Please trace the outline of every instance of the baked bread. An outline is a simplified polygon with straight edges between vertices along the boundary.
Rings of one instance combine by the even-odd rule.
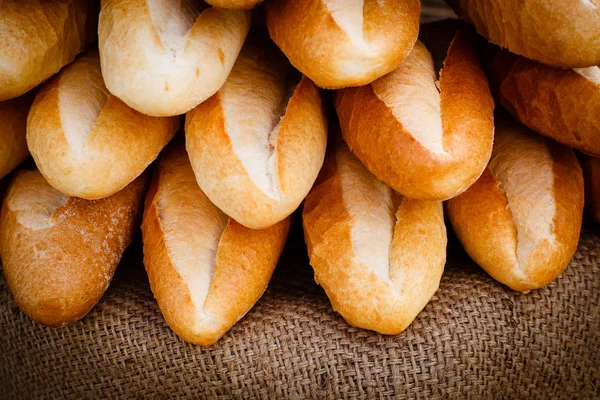
[[[505,116],[497,122],[494,150],[490,163],[479,180],[465,192],[447,203],[447,212],[456,234],[471,258],[497,280],[515,290],[525,292],[545,286],[554,280],[566,267],[576,251],[580,233],[584,200],[583,179],[581,169],[574,154],[570,149],[535,134]]]
[[[19,307],[33,320],[47,326],[56,327],[75,322],[87,314],[99,300],[107,288],[123,252],[130,243],[137,226],[145,186],[143,176],[137,179],[117,194],[102,200],[90,201],[67,196],[50,186],[37,170],[19,170],[9,186],[3,203],[0,218],[0,254],[8,285]]]
[[[578,68],[600,65],[600,4],[595,0],[531,0],[518,2],[502,0],[446,0],[456,13],[476,27],[477,32],[492,42],[515,53],[548,65],[564,68]]]
[[[27,123],[27,142],[31,153],[40,171],[52,186],[65,194],[86,199],[97,199],[110,196],[122,189],[142,173],[174,135],[180,124],[179,117],[159,118],[146,116],[130,108],[119,99],[109,94],[103,83],[97,51],[93,48],[40,88],[31,109]]]
[[[29,93],[18,98],[6,101],[0,102],[0,179],[4,177],[27,158],[29,154],[26,141],[26,129],[27,115],[35,93]]]
[[[597,158],[585,155],[581,155],[580,159],[580,163],[583,171],[585,184],[585,202],[588,212],[600,223],[600,158]]]
[[[297,208],[311,188],[323,163],[327,139],[327,118],[318,88],[306,77],[298,78],[289,63],[267,40],[262,41],[252,37],[245,45],[226,83],[216,94],[186,115],[186,146],[199,186],[211,201],[228,215],[244,226],[254,229],[266,228],[284,219]]]
[[[416,317],[429,301],[438,288],[445,264],[447,239],[441,202],[412,200],[397,194],[368,171],[341,141],[331,147],[317,182],[304,203],[303,220],[305,239],[317,283],[323,287],[335,310],[351,325],[385,334],[396,334],[404,330]]]
[[[214,343],[251,309],[265,291],[285,243],[290,225],[290,217],[264,230],[253,230],[243,227],[227,216],[210,202],[198,186],[184,146],[169,146],[159,161],[147,199],[142,227],[144,247],[144,262],[153,293],[168,324],[180,337],[189,342],[207,346]]]
[[[267,26],[271,37],[295,67],[321,87],[330,89],[365,85],[393,70],[408,55],[417,38],[419,28],[420,0],[353,0],[349,1],[331,0],[272,0],[265,3]]]
[[[394,71],[366,86],[339,90],[333,97],[344,139],[352,151],[372,173],[399,193],[413,199],[444,200],[458,195],[476,181],[483,171],[490,157],[493,141],[493,100],[475,48],[475,37],[468,27],[456,21],[443,21],[422,26],[421,38],[405,61]]]
[[[515,117],[528,127],[568,146],[600,157],[600,68],[596,66],[582,69],[561,69],[547,66],[500,49],[496,46],[490,44],[486,49],[484,62],[489,71],[491,85],[498,102]]]
[[[2,39],[0,49],[0,101],[21,96],[57,72],[65,65],[73,61],[77,54],[96,40],[96,36],[99,2],[95,0],[1,0],[0,5],[0,30]]]
[[[183,114],[211,96],[223,85],[238,55],[250,27],[250,11],[207,8],[202,1],[192,0],[102,0],[99,24],[99,46],[104,80],[109,91],[137,111],[154,116],[170,116]]]

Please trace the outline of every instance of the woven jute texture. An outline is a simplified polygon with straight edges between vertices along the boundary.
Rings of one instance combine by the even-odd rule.
[[[184,343],[168,328],[152,296],[141,261],[140,244],[129,249],[107,293],[89,315],[73,326],[53,330],[35,324],[19,311],[2,276],[0,282],[0,397],[5,398],[295,398],[498,398],[521,399],[600,398],[600,226],[587,223],[577,254],[564,274],[546,288],[522,296],[502,286],[469,261],[454,238],[449,243],[449,261],[440,288],[427,307],[404,333],[396,336],[384,336],[350,327],[333,311],[322,289],[314,283],[297,223],[267,292],[253,309],[216,345],[208,349]]]

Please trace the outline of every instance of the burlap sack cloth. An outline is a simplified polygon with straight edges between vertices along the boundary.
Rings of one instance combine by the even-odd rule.
[[[467,258],[454,238],[449,243],[449,261],[438,292],[406,332],[396,336],[385,336],[349,327],[332,309],[322,289],[314,283],[298,221],[269,288],[253,310],[212,348],[201,348],[183,342],[168,328],[152,296],[141,260],[140,244],[134,245],[127,253],[106,294],[89,315],[75,325],[53,330],[31,322],[16,306],[2,275],[0,282],[0,397],[5,398],[277,398],[383,398],[512,398],[519,399],[600,398],[600,225],[587,222],[576,256],[566,271],[551,286],[522,296],[495,282]]]

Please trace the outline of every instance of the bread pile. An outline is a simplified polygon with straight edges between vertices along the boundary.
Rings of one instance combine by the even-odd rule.
[[[353,326],[392,335],[405,330],[437,291],[446,261],[447,236],[444,211],[468,254],[497,281],[523,293],[550,284],[567,266],[578,245],[585,197],[590,213],[600,222],[600,113],[600,4],[587,0],[571,4],[533,0],[518,7],[504,0],[448,0],[466,22],[451,20],[419,26],[420,0],[267,0],[261,6],[257,0],[127,0],[7,0],[0,3],[0,152],[0,176],[9,182],[0,214],[0,254],[6,279],[19,307],[36,322],[55,327],[75,322],[89,312],[106,290],[122,255],[141,224],[145,266],[155,298],[168,324],[183,340],[202,345],[213,344],[250,310],[265,290],[285,244],[295,210],[300,208],[306,243],[316,281],[325,289],[333,308]],[[31,154],[33,161],[17,168]]]

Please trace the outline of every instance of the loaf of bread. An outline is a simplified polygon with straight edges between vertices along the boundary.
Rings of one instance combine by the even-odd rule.
[[[153,293],[168,324],[180,337],[191,343],[208,346],[214,343],[251,309],[265,291],[285,243],[290,225],[290,217],[267,229],[253,230],[241,226],[214,206],[198,186],[183,144],[180,146],[169,146],[159,162],[147,197],[142,227],[144,247],[144,262]]]
[[[29,93],[18,98],[0,102],[0,179],[4,177],[27,158],[29,154],[26,141],[26,132],[27,116],[35,93]]]
[[[600,223],[600,158],[591,157],[586,155],[581,155],[580,161],[584,176],[585,186],[585,202],[588,212]]]
[[[561,69],[545,65],[508,52],[493,45],[488,45],[485,52],[484,63],[489,72],[492,91],[500,104],[508,110],[519,120],[528,127],[568,146],[600,157],[600,68],[596,66],[582,69]]]
[[[456,13],[476,27],[477,32],[492,42],[515,53],[548,65],[564,68],[579,68],[600,65],[600,4],[595,0],[531,0],[518,2],[502,0],[446,0]]]
[[[417,38],[419,27],[420,0],[414,0],[282,0],[266,1],[266,21],[271,37],[295,67],[321,87],[329,89],[365,85],[393,70],[409,53]]]
[[[180,125],[179,117],[160,118],[146,116],[130,108],[120,100],[109,94],[103,83],[97,50],[93,49],[83,55],[40,88],[29,113],[27,125],[27,141],[29,149],[40,171],[52,186],[65,194],[86,199],[97,199],[107,197],[121,190],[143,172],[170,140]]]
[[[52,327],[56,327],[75,322],[87,314],[99,300],[107,288],[122,254],[130,242],[139,221],[145,183],[143,176],[137,179],[120,192],[106,199],[90,201],[68,196],[51,187],[37,170],[20,170],[15,176],[9,187],[3,203],[0,218],[0,254],[8,285],[19,307],[36,322]]]
[[[186,146],[198,182],[202,190],[214,204],[242,225],[254,229],[266,228],[284,219],[298,207],[314,183],[323,162],[327,139],[327,120],[319,90],[308,78],[296,76],[293,69],[277,49],[266,40],[251,37],[243,49],[226,83],[214,96],[191,111],[186,116]]]
[[[497,122],[494,149],[490,163],[479,180],[465,192],[447,203],[447,211],[456,234],[471,258],[497,280],[515,290],[525,292],[545,286],[554,280],[566,267],[576,251],[582,222],[584,195],[582,171],[572,150],[535,134],[505,115]]]
[[[488,162],[493,145],[493,100],[475,48],[475,38],[468,26],[456,21],[443,21],[422,26],[421,38],[405,61],[395,70],[367,86],[336,91],[334,100],[344,139],[352,151],[372,173],[399,193],[413,199],[444,200],[460,194],[478,179]]]
[[[306,199],[303,211],[303,222],[305,238],[316,282],[323,287],[335,310],[351,325],[385,334],[396,334],[404,330],[416,317],[429,301],[438,288],[445,264],[447,239],[441,202],[411,200],[397,194],[368,171],[341,141],[329,150],[324,166],[314,187]]]
[[[253,8],[264,1],[262,0],[206,0],[206,2],[214,7],[229,9],[249,9]]]
[[[57,72],[65,65],[73,61],[76,55],[96,39],[99,2],[95,0],[1,0],[0,5],[0,31],[1,35],[0,58],[0,101],[17,97],[27,92]]]
[[[103,0],[101,9],[98,32],[103,77],[109,91],[137,111],[154,116],[171,116],[185,113],[214,94],[224,83],[238,55],[249,29],[251,16],[249,11],[211,8],[196,0]]]

